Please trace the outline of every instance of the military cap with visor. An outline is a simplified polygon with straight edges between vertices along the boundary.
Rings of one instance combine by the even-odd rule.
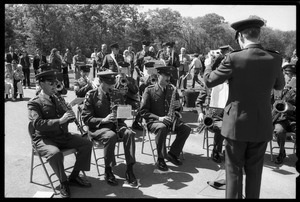
[[[259,19],[250,18],[248,19],[247,19],[239,21],[236,22],[231,24],[231,27],[236,30],[235,40],[236,38],[237,40],[238,33],[248,28],[261,28],[264,24],[264,22],[263,21]]]
[[[285,71],[289,71],[293,73],[296,73],[296,68],[295,64],[289,63],[287,64],[286,64],[281,68]]]
[[[57,80],[57,79],[59,72],[55,70],[46,70],[48,71],[44,71],[40,73],[35,76],[36,80],[41,82],[48,81],[52,81]]]
[[[114,43],[110,45],[111,50],[113,48],[119,49],[119,44],[118,43]]]
[[[172,71],[174,71],[174,67],[172,66],[159,66],[154,68],[156,69],[158,74],[164,74],[170,76],[172,75]]]
[[[120,61],[119,63],[118,61],[118,65],[122,67],[129,67],[130,65],[130,63],[124,61]]]
[[[84,72],[90,72],[91,65],[89,64],[81,64],[83,65],[79,65],[80,70]]]
[[[143,41],[142,44],[146,46],[150,46],[150,42],[148,41]]]
[[[118,75],[118,73],[116,72],[114,72],[110,70],[104,70],[106,71],[102,71],[98,73],[97,74],[97,75],[101,81],[105,82],[107,84],[112,85],[116,83],[116,75]]]

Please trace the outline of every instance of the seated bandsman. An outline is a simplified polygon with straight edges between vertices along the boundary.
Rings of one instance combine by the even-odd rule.
[[[296,69],[294,64],[286,64],[283,68],[285,74],[285,78],[286,84],[284,89],[274,94],[275,98],[274,97],[275,101],[273,105],[273,109],[272,113],[274,129],[273,134],[277,141],[279,148],[279,155],[276,157],[275,162],[277,164],[282,164],[284,159],[286,156],[285,148],[285,144],[287,137],[287,133],[291,132],[296,134]],[[284,101],[283,105],[281,104],[275,104],[279,101]],[[284,106],[282,110],[280,105]]]
[[[77,97],[84,98],[87,92],[90,90],[94,88],[92,81],[89,79],[89,75],[91,66],[89,65],[80,65],[79,70],[80,68],[80,77],[79,79],[74,81],[74,91]]]
[[[54,70],[48,70],[40,73],[36,75],[36,79],[38,82],[41,89],[40,93],[29,101],[27,105],[29,112],[29,120],[32,124],[35,130],[33,136],[33,140],[40,155],[46,158],[59,180],[60,184],[60,195],[64,198],[70,197],[70,192],[69,185],[74,185],[82,187],[91,187],[91,183],[87,181],[79,176],[80,171],[90,171],[92,143],[86,139],[83,138],[77,134],[71,133],[68,130],[68,124],[74,120],[74,111],[65,111],[61,100],[55,95],[57,92],[56,85],[57,87],[57,72]],[[65,174],[63,160],[65,159],[60,149],[70,149],[73,148],[77,150],[77,156],[73,171],[69,177]]]
[[[93,141],[95,141],[104,145],[105,178],[108,184],[113,185],[119,185],[112,171],[112,167],[116,165],[115,154],[115,145],[120,138],[124,145],[124,150],[127,167],[125,174],[125,177],[128,184],[133,187],[139,185],[133,172],[133,166],[136,162],[135,155],[135,133],[129,129],[123,119],[117,119],[116,114],[118,103],[122,103],[123,101],[120,96],[115,96],[115,91],[114,87],[116,83],[116,75],[119,73],[106,70],[98,73],[100,84],[98,88],[89,91],[86,95],[83,106],[82,115],[82,120],[89,128],[90,135]]]
[[[183,109],[179,100],[179,95],[177,91],[170,83],[170,77],[173,71],[174,71],[174,67],[168,66],[163,66],[161,67],[156,67],[158,75],[158,80],[156,84],[148,86],[145,90],[143,94],[142,99],[140,110],[141,115],[145,120],[149,131],[155,134],[156,138],[155,139],[158,157],[156,165],[159,170],[163,171],[167,171],[168,167],[165,162],[165,158],[169,161],[176,165],[183,165],[179,158],[180,153],[181,153],[185,143],[186,139],[188,138],[191,131],[191,128],[180,120],[176,114]],[[176,133],[176,137],[170,148],[169,152],[167,153],[165,141],[167,136],[170,131],[174,131]]]

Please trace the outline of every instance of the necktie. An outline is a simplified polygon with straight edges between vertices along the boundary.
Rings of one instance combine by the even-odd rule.
[[[50,99],[53,104],[56,105],[56,104],[54,96],[50,96]]]

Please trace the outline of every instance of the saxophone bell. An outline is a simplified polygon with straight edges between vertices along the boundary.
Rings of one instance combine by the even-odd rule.
[[[56,90],[59,91],[63,90],[64,86],[62,82],[60,81],[58,81],[56,86]]]
[[[212,127],[214,125],[214,121],[212,117],[210,116],[205,116],[203,120],[203,124],[208,128]]]
[[[295,110],[295,107],[289,103],[285,101],[281,100],[280,101],[276,101],[274,104],[274,110],[278,112],[279,113],[284,113],[286,112]]]

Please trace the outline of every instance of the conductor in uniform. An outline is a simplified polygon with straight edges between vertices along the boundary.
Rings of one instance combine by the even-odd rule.
[[[108,69],[114,72],[118,72],[119,71],[119,67],[118,63],[120,62],[124,62],[124,58],[122,54],[119,54],[119,45],[118,43],[114,43],[110,45],[111,50],[111,54],[106,54],[104,57],[101,69],[104,70]]]
[[[88,171],[90,170],[92,143],[89,141],[76,134],[71,134],[68,130],[68,124],[73,121],[75,116],[73,111],[65,111],[60,100],[54,95],[56,93],[57,77],[56,79],[57,72],[54,70],[47,70],[36,75],[36,79],[39,83],[42,90],[39,94],[28,102],[29,120],[32,124],[35,130],[35,134],[33,134],[33,140],[37,146],[37,150],[42,156],[46,158],[59,180],[60,184],[60,194],[62,198],[67,198],[71,196],[69,185],[76,185],[82,187],[91,187],[91,183],[87,181],[79,176],[79,171]],[[61,149],[71,149],[73,148],[77,150],[76,161],[72,172],[69,177],[66,176],[63,162],[64,158]]]
[[[173,71],[174,71],[174,67],[168,66],[164,66],[160,67],[156,67],[158,75],[158,81],[153,85],[148,86],[145,90],[143,94],[142,99],[140,110],[141,115],[145,120],[149,131],[155,134],[155,139],[158,157],[156,165],[159,170],[163,171],[167,171],[168,167],[166,164],[164,158],[176,165],[183,165],[179,158],[180,153],[181,153],[185,143],[191,132],[191,128],[179,119],[178,120],[175,126],[174,133],[176,133],[176,137],[170,148],[169,152],[167,154],[166,147],[166,138],[168,134],[172,129],[173,124],[174,120],[169,117],[170,107],[173,114],[178,117],[178,113],[182,108],[179,99],[179,95],[177,91],[175,91],[174,86],[170,85],[170,77]],[[174,99],[173,106],[171,106],[172,100],[170,99]]]
[[[84,124],[88,126],[91,137],[93,141],[99,142],[104,145],[105,178],[108,184],[114,186],[119,185],[112,171],[112,167],[116,165],[115,154],[114,155],[116,141],[122,140],[124,147],[125,158],[127,166],[125,177],[128,184],[132,186],[137,186],[138,183],[133,172],[133,166],[136,162],[135,155],[135,133],[130,129],[127,126],[123,119],[116,119],[116,116],[114,112],[114,107],[117,102],[124,102],[121,95],[115,93],[114,87],[116,83],[116,75],[119,73],[106,70],[98,73],[100,86],[88,92],[84,101],[82,113],[82,119]]]
[[[272,89],[280,90],[283,89],[285,83],[283,74],[281,68],[282,58],[277,52],[265,50],[259,42],[261,28],[265,23],[259,19],[246,19],[232,24],[231,27],[236,30],[235,38],[242,50],[233,51],[222,61],[219,67],[212,71],[211,67],[207,67],[204,73],[204,80],[207,87],[210,88],[225,82],[227,79],[229,86],[229,93],[227,102],[224,111],[221,133],[225,138],[225,160],[226,182],[226,198],[242,198],[243,188],[243,169],[246,175],[245,184],[245,198],[259,198],[264,157],[267,145],[272,138],[273,129],[270,102]]]

